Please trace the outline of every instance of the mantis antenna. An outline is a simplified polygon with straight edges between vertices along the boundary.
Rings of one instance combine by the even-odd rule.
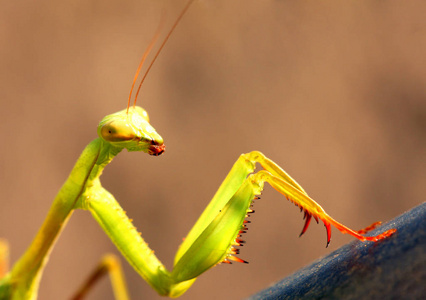
[[[153,38],[150,42],[142,57],[141,61],[136,72],[131,88],[128,101],[127,108],[127,115],[129,110],[132,93],[134,86],[139,74],[144,62],[152,49],[157,40],[162,28],[164,24],[164,18],[160,23],[160,24]],[[136,98],[135,101],[136,103]]]
[[[132,107],[136,107],[137,98],[143,83],[155,61],[165,45],[169,38],[188,9],[194,0],[189,0],[188,2],[178,17],[159,48],[150,64],[147,69],[140,83],[136,93],[134,102]],[[163,23],[162,21],[154,37],[145,51],[143,55],[142,59],[136,72],[130,92],[128,101],[127,110],[127,114],[130,106],[130,101],[132,93],[136,80],[137,79],[143,64],[155,43],[158,37],[161,28],[162,28]]]

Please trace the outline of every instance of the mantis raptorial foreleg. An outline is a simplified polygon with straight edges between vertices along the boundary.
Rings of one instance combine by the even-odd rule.
[[[175,297],[180,295],[190,287],[197,276],[219,263],[234,261],[245,262],[233,256],[239,252],[236,248],[242,241],[238,238],[244,231],[246,214],[251,212],[250,205],[262,191],[265,181],[305,211],[306,223],[302,233],[306,230],[312,216],[323,221],[327,229],[327,245],[330,241],[330,223],[334,225],[344,233],[349,233],[360,239],[377,240],[384,238],[392,234],[393,230],[388,231],[376,237],[364,237],[356,232],[345,227],[329,217],[321,207],[305,193],[302,187],[277,165],[257,150],[247,154],[242,154],[236,162],[211,201],[180,247],[175,258],[174,268],[172,272],[168,272],[132,225],[130,220],[111,194],[101,187],[98,180],[82,197],[82,208],[89,210],[124,256],[140,275],[155,289],[161,294]],[[265,169],[253,174],[256,163],[260,164]]]

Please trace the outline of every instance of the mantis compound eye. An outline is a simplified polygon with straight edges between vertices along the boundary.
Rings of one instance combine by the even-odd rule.
[[[121,142],[133,140],[136,136],[134,131],[130,125],[125,122],[117,121],[113,121],[102,126],[100,133],[101,137],[105,140],[109,142]]]

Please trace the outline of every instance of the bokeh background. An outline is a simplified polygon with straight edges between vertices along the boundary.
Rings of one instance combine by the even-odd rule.
[[[258,149],[285,168],[335,219],[358,230],[378,220],[387,221],[424,201],[425,163],[426,59],[426,3],[422,1],[280,1],[215,0],[195,2],[169,41],[145,83],[139,103],[150,112],[152,123],[165,140],[168,151],[160,157],[124,152],[107,168],[102,178],[104,186],[115,195],[160,259],[170,268],[177,247],[210,199],[240,153]],[[29,244],[48,211],[51,202],[85,145],[96,136],[96,125],[102,117],[125,107],[132,79],[142,54],[160,21],[163,9],[167,12],[166,29],[170,27],[186,1],[108,1],[0,0],[0,126],[2,130],[0,165],[0,235],[11,243],[11,260],[15,261]],[[325,228],[314,223],[303,238],[297,238],[304,223],[297,209],[269,187],[257,203],[240,257],[251,263],[218,266],[201,276],[182,299],[241,299],[353,240],[333,230],[333,241],[327,250]],[[76,211],[58,242],[42,279],[40,299],[67,299],[90,272],[103,254],[117,251],[87,211]],[[157,299],[156,293],[123,261],[130,291],[134,299]],[[110,284],[105,278],[94,290],[88,299],[113,299]]]

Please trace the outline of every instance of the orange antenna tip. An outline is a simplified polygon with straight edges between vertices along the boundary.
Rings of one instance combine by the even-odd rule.
[[[187,4],[182,11],[173,25],[171,29],[165,38],[163,42],[158,50],[155,55],[152,61],[148,67],[143,77],[136,93],[134,102],[133,106],[137,105],[136,104],[137,98],[143,83],[149,72],[152,66],[156,60],[161,51],[176,27],[194,0],[189,0]]]
[[[131,96],[134,88],[134,86],[138,77],[142,67],[147,57],[152,49],[158,38],[162,28],[164,24],[164,14],[162,20],[160,23],[159,27],[158,27],[154,36],[150,42],[143,55],[135,75],[134,78],[131,88],[128,100],[127,109],[127,113],[128,113],[130,105]]]

